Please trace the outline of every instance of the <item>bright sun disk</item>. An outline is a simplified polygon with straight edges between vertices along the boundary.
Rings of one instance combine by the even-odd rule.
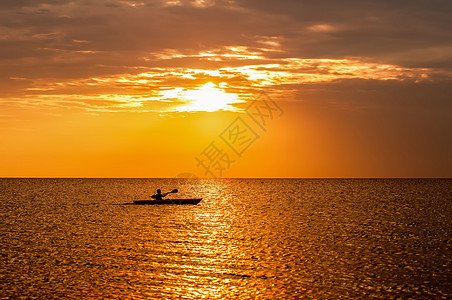
[[[179,107],[175,108],[176,111],[181,112],[188,112],[203,111],[210,112],[223,110],[232,111],[238,111],[238,108],[231,105],[233,104],[243,102],[242,100],[239,100],[237,94],[225,92],[222,88],[226,87],[225,83],[220,83],[221,89],[215,84],[209,82],[198,88],[189,90],[177,89],[164,92],[168,95],[173,94],[174,97],[177,93],[177,98],[188,103]]]

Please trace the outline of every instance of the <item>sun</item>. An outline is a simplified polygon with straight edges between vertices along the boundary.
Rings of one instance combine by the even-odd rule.
[[[225,82],[218,85],[209,82],[197,88],[186,90],[180,89],[176,92],[178,100],[187,103],[174,109],[175,111],[182,112],[198,112],[202,111],[207,112],[222,111],[238,111],[240,110],[232,105],[234,104],[243,102],[243,100],[238,99],[238,95],[234,93],[228,93],[223,89],[228,86]]]

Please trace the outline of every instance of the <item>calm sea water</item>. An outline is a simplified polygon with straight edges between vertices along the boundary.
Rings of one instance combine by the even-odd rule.
[[[201,298],[279,299],[314,298],[328,299],[343,298],[385,298],[443,299],[452,298],[452,179],[330,180],[292,179],[224,179],[220,180],[176,179],[0,179],[0,299],[26,298],[103,299]],[[180,197],[204,197],[199,205],[180,205],[142,206],[125,204],[137,199],[146,199],[158,188],[168,191],[178,187]]]

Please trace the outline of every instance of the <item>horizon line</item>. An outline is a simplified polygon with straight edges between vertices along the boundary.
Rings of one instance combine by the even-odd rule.
[[[266,179],[452,179],[452,177],[220,177],[216,178],[206,177],[150,177],[59,177],[33,176],[29,177],[11,176],[0,176],[0,179],[204,179]]]

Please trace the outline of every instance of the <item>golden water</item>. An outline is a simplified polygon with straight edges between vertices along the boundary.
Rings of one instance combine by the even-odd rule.
[[[32,298],[95,299],[210,298],[269,299],[326,298],[445,298],[452,297],[452,226],[452,180],[380,180],[240,179],[205,180],[159,179],[0,179],[0,299]],[[125,204],[137,199],[147,199],[158,188],[168,191],[178,187],[179,193],[170,197],[204,197],[199,205],[180,205],[142,206]]]

